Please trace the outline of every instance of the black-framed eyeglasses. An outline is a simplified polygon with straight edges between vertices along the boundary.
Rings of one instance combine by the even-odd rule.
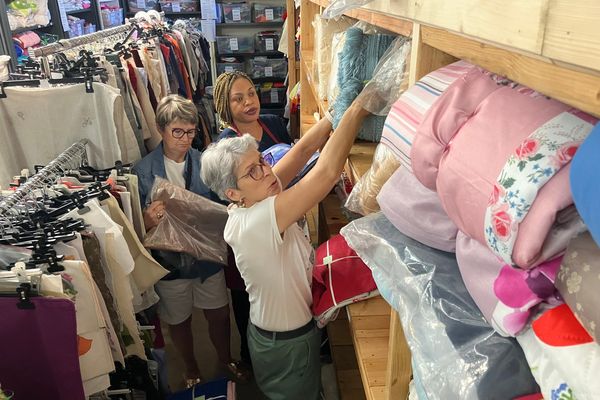
[[[264,160],[262,156],[259,157],[259,162],[258,164],[254,164],[250,169],[248,173],[238,178],[238,181],[246,177],[249,177],[256,181],[257,181],[261,180],[264,176],[265,175],[264,171],[264,167],[268,165],[266,161]]]
[[[172,136],[176,139],[181,139],[186,134],[188,138],[192,139],[196,136],[197,132],[197,129],[195,128],[187,131],[179,128],[175,128],[171,130],[171,132]]]

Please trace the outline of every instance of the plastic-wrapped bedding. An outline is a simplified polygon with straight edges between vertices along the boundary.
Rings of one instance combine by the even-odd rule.
[[[508,399],[540,392],[521,349],[514,339],[500,336],[489,326],[468,293],[460,276],[454,254],[432,249],[402,234],[379,212],[354,221],[342,229],[341,233],[350,245],[371,269],[381,295],[399,312],[406,337],[411,350],[417,375],[422,383],[428,399]]]

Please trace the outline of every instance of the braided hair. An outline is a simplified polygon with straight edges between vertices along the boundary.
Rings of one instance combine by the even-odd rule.
[[[250,77],[246,73],[239,71],[233,71],[229,72],[225,72],[218,76],[215,83],[213,95],[216,111],[219,117],[221,128],[226,128],[233,124],[233,120],[230,109],[230,93],[234,82],[239,78],[243,78],[249,81],[252,85],[254,84]]]

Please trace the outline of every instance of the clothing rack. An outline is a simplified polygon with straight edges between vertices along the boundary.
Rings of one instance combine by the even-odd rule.
[[[43,57],[76,47],[95,42],[107,37],[131,31],[136,28],[137,23],[142,21],[131,17],[126,24],[117,27],[111,28],[93,33],[59,41],[45,46],[34,49],[33,52],[34,57]]]
[[[0,216],[4,216],[7,212],[29,195],[31,192],[44,186],[48,180],[60,172],[66,166],[74,160],[79,158],[85,159],[86,146],[90,141],[87,139],[83,139],[71,145],[56,158],[28,180],[6,199],[0,203]]]

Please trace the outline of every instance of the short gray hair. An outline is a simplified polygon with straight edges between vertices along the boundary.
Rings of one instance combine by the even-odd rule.
[[[218,142],[210,144],[203,153],[201,159],[201,178],[204,183],[223,200],[231,200],[226,196],[225,191],[230,188],[237,189],[237,181],[236,170],[241,162],[241,158],[249,151],[254,149],[258,149],[258,144],[255,138],[248,134],[244,134],[243,136],[223,139]]]
[[[177,121],[186,122],[197,126],[199,121],[198,110],[192,101],[177,95],[168,95],[162,99],[157,106],[156,113],[156,123],[159,129],[162,131],[171,123]]]

